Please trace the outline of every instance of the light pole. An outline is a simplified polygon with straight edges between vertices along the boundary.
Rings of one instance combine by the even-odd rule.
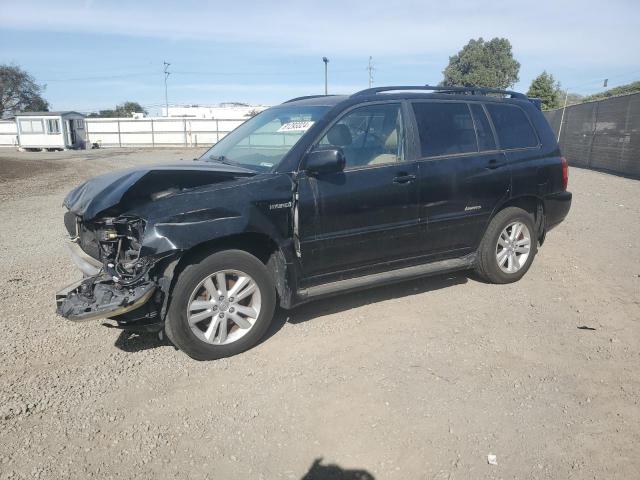
[[[170,74],[170,73],[167,68],[171,65],[165,61],[164,62],[164,75],[165,97],[165,116],[168,117],[168,95],[167,84],[167,80]]]
[[[327,57],[323,57],[322,59],[324,63],[325,77],[325,95],[328,95],[328,64],[329,60]]]

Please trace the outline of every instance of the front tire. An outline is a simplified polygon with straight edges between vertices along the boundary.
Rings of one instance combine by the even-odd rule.
[[[265,265],[251,254],[238,250],[223,250],[215,253],[195,263],[190,264],[180,273],[173,290],[165,324],[166,335],[177,347],[196,360],[211,360],[236,355],[254,346],[264,334],[272,321],[276,302],[275,288]]]
[[[537,252],[537,238],[534,220],[529,212],[516,207],[507,207],[498,213],[491,221],[480,244],[477,261],[475,269],[479,276],[490,283],[503,284],[510,283],[520,280],[529,269]]]

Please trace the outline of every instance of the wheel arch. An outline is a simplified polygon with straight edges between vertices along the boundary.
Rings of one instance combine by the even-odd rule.
[[[184,251],[180,257],[177,268],[221,250],[232,249],[245,251],[253,255],[266,265],[270,256],[280,248],[275,240],[265,233],[253,232],[247,232],[243,233],[231,234],[226,236],[210,239],[196,244]]]
[[[536,229],[536,235],[541,246],[544,241],[546,230],[545,213],[544,202],[542,198],[534,195],[529,194],[509,198],[494,209],[489,220],[489,222],[501,211],[508,207],[518,207],[528,212],[533,216]]]
[[[276,240],[267,234],[258,232],[244,232],[211,239],[201,242],[184,251],[165,272],[169,282],[167,299],[169,299],[178,277],[187,266],[200,260],[216,252],[224,250],[239,250],[244,251],[258,258],[266,267],[275,285],[279,303],[286,307],[291,301],[292,291],[289,287],[288,268],[283,246],[278,244]],[[167,311],[165,304],[164,313]]]

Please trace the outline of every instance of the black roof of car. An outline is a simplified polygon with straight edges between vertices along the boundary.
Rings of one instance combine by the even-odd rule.
[[[377,87],[363,90],[350,95],[314,95],[294,98],[283,103],[282,105],[311,106],[334,106],[344,101],[351,100],[355,103],[388,98],[401,99],[413,98],[458,99],[489,101],[495,101],[499,102],[507,100],[521,100],[530,101],[540,108],[538,104],[539,100],[530,98],[521,93],[511,91],[476,87],[444,87],[422,86],[391,86],[387,87]]]
[[[281,104],[282,105],[311,106],[333,106],[349,98],[349,95],[313,95],[311,96],[299,97],[291,99]]]

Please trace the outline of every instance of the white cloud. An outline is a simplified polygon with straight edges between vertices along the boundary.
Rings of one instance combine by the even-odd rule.
[[[549,65],[570,62],[606,65],[637,65],[639,59],[636,47],[640,41],[640,9],[635,1],[613,0],[606,3],[573,0],[561,2],[545,0],[526,2],[487,1],[483,3],[465,0],[446,5],[442,2],[420,1],[393,2],[374,0],[362,1],[330,0],[319,2],[285,0],[280,2],[225,1],[221,2],[145,2],[35,1],[3,2],[0,25],[5,28],[68,32],[99,33],[175,39],[204,39],[233,45],[240,44],[287,53],[322,54],[347,57],[368,55],[381,56],[454,53],[472,37],[506,36],[512,42],[516,55],[545,60]]]

